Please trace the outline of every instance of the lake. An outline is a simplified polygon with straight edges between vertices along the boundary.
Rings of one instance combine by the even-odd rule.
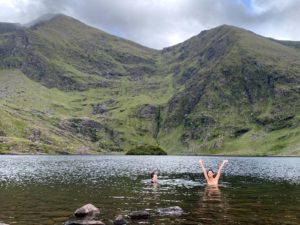
[[[207,167],[217,171],[219,165],[224,157],[166,156],[0,156],[0,223],[27,225],[61,225],[70,218],[74,210],[87,203],[91,203],[100,208],[101,212],[100,218],[107,224],[112,224],[112,220],[119,214],[126,216],[130,211],[147,209],[151,215],[150,220],[134,222],[130,224],[152,224],[159,225],[180,224],[184,225],[213,224],[300,224],[300,158],[254,157],[226,157],[230,163],[224,167],[224,172],[221,178],[219,188],[206,188],[203,175],[197,163],[201,157]],[[157,213],[157,209],[171,206],[180,206],[184,211],[183,215],[176,217],[161,216]],[[155,170],[159,170],[159,185],[151,185],[149,174]]]

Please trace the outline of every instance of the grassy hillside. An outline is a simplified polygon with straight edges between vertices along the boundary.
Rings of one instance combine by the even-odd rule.
[[[163,131],[160,136],[164,142],[176,146],[181,146],[187,152],[194,153],[203,152],[207,154],[255,154],[259,155],[270,154],[299,154],[298,130],[299,122],[299,103],[300,63],[299,59],[300,51],[259,36],[251,32],[230,26],[222,26],[212,30],[203,32],[197,36],[181,44],[164,50],[164,54],[170,59],[171,66],[170,70],[173,71],[178,92],[171,98],[165,111],[167,115],[163,125]],[[170,136],[170,127],[173,135]]]
[[[48,88],[37,83],[31,80],[18,70],[2,70],[0,73],[1,117],[0,121],[1,147],[2,151],[7,151],[11,145],[13,151],[22,151],[31,152],[32,147],[39,152],[59,152],[82,153],[115,151],[119,152],[129,148],[134,145],[146,143],[151,144],[157,144],[155,133],[156,129],[155,118],[139,118],[137,112],[139,108],[146,108],[147,104],[154,107],[168,99],[172,92],[172,87],[168,87],[170,82],[170,78],[161,79],[161,84],[156,84],[157,88],[161,86],[161,91],[153,93],[144,86],[144,82],[138,81],[134,82],[125,80],[119,80],[117,88],[111,88],[91,89],[79,92],[74,91],[70,92],[65,92],[55,88]],[[136,91],[142,89],[145,93],[137,95]],[[155,80],[149,79],[148,82],[155,84]],[[121,90],[118,86],[122,86]]]
[[[224,25],[211,30],[205,31],[181,44],[159,51],[150,49],[90,27],[72,18],[62,15],[57,15],[27,27],[14,24],[0,24],[0,153],[45,153],[49,154],[90,153],[122,153],[140,145],[160,146],[169,153],[184,154],[283,155],[300,155],[300,128],[299,124],[300,112],[300,52],[297,42],[278,41],[262,37],[242,29]]]

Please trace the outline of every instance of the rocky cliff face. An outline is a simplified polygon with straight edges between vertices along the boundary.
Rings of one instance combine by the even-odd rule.
[[[122,151],[141,144],[159,144],[170,152],[183,152],[193,154],[299,154],[299,134],[300,54],[299,43],[273,40],[259,36],[249,31],[226,25],[202,32],[198,35],[180,44],[158,51],[147,48],[126,40],[118,38],[84,24],[72,18],[62,15],[56,15],[37,22],[28,27],[12,24],[0,24],[0,89],[1,99],[0,136],[6,136],[6,142],[0,145],[7,152],[12,145],[30,146],[33,142],[28,136],[28,130],[38,130],[47,142],[39,141],[41,151],[55,152],[62,148],[67,152],[73,152],[83,148],[93,151]]]
[[[196,141],[200,144],[204,144],[208,148],[213,149],[218,148],[223,149],[227,142],[223,140],[232,141],[247,133],[251,133],[255,130],[265,130],[270,135],[269,131],[281,130],[285,128],[297,127],[299,122],[296,118],[299,112],[299,92],[295,90],[299,86],[300,78],[300,66],[298,58],[300,52],[282,45],[275,41],[270,41],[251,32],[228,26],[223,26],[204,32],[184,43],[164,50],[164,54],[168,57],[172,65],[171,69],[174,73],[175,83],[181,90],[172,96],[166,107],[166,116],[162,127],[166,132],[170,132],[170,128],[182,127],[183,132],[180,136],[180,140],[190,148],[191,141]],[[224,144],[220,145],[220,138]]]

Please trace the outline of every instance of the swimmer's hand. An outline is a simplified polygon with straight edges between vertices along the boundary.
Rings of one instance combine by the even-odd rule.
[[[223,160],[223,164],[228,163],[230,161],[226,160]]]

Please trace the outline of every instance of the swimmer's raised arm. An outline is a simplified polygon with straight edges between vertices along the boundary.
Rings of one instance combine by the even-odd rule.
[[[216,176],[216,179],[219,179],[221,175],[222,170],[225,164],[228,163],[228,160],[223,160],[223,161],[218,170],[218,172]]]
[[[206,180],[208,181],[208,178],[206,168],[205,168],[202,160],[199,160],[199,164],[204,174]]]

